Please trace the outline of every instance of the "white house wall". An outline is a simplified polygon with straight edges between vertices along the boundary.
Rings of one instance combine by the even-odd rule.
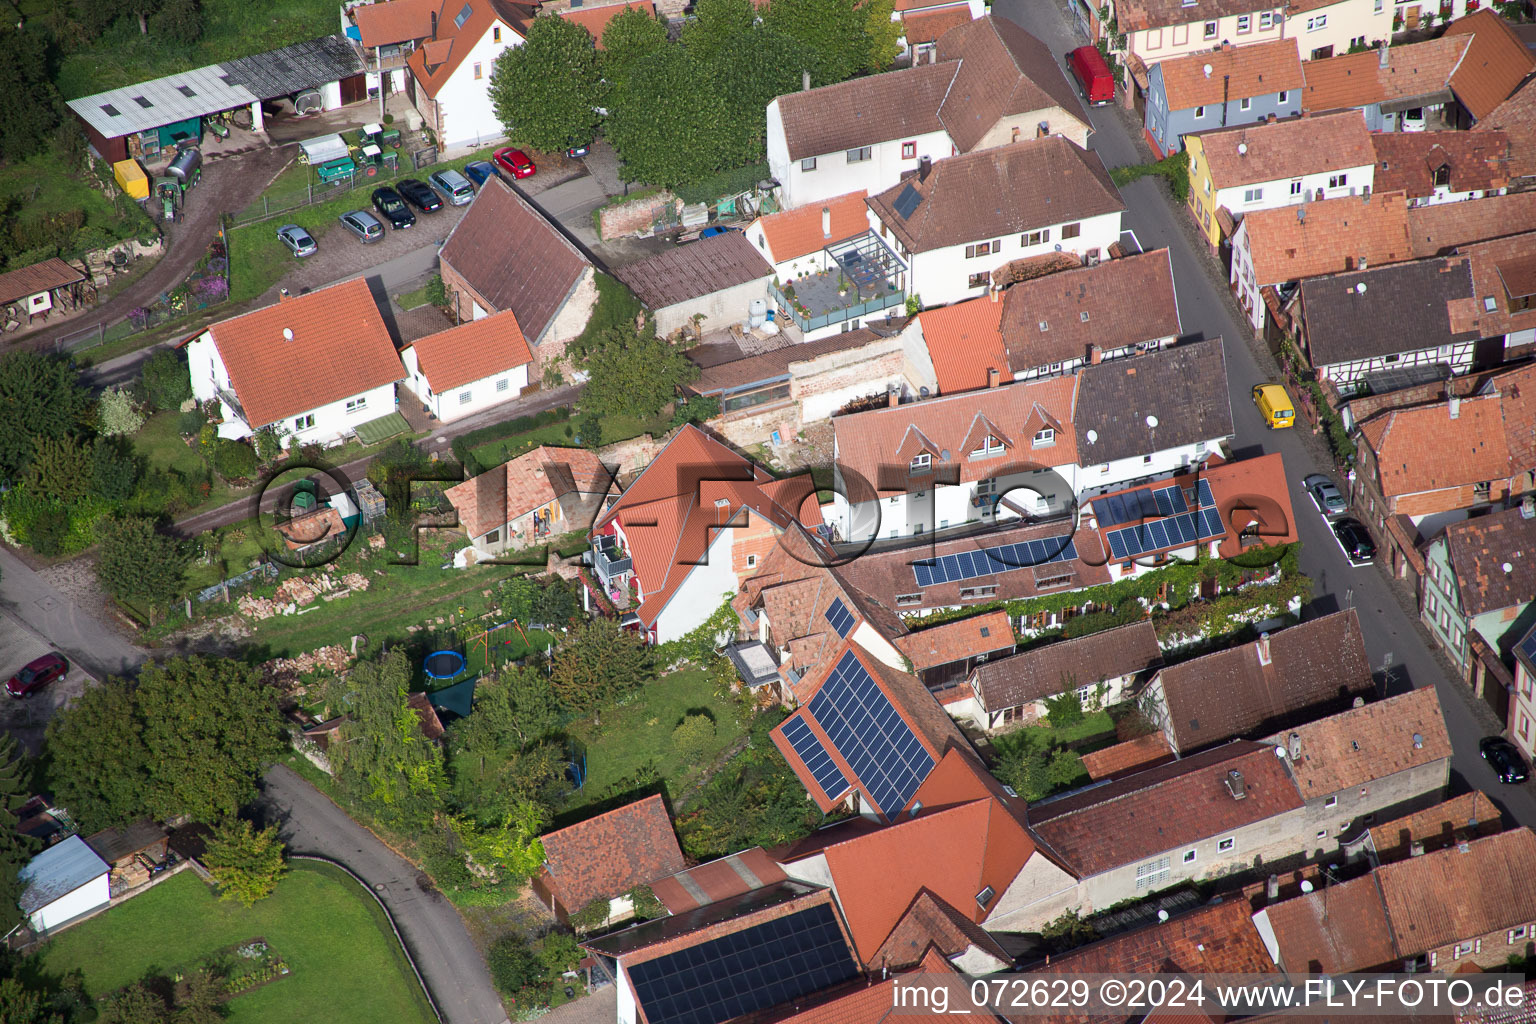
[[[729,328],[733,324],[743,323],[749,318],[751,302],[756,299],[768,300],[768,278],[759,278],[696,298],[654,310],[657,335],[665,338],[680,329],[691,333],[694,328],[693,315],[702,314],[704,318],[698,326],[702,333]]]
[[[504,22],[498,20],[493,24],[501,28],[502,43],[492,42],[493,34],[489,27],[440,89],[435,99],[442,109],[443,135],[439,145],[444,149],[465,146],[476,147],[505,138],[504,127],[495,115],[489,93],[490,81],[495,60],[508,46],[521,45],[523,38]],[[477,81],[474,77],[474,68],[478,62],[482,75]]]
[[[1286,22],[1285,38],[1296,38],[1302,61],[1346,54],[1356,40],[1367,46],[1391,40],[1394,5],[1392,0],[1346,0],[1338,3],[1297,14]]]
[[[1218,189],[1212,209],[1224,206],[1237,218],[1254,211],[1278,208],[1317,200],[1320,192],[1324,200],[1356,195],[1374,187],[1374,163],[1336,171],[1309,174],[1298,177]],[[1330,187],[1330,181],[1337,181],[1342,174],[1345,183]],[[1249,198],[1256,190],[1260,195]]]
[[[955,147],[947,132],[938,131],[872,144],[871,159],[849,164],[846,151],[816,155],[815,170],[802,170],[802,160],[790,160],[779,104],[776,98],[767,107],[767,155],[772,177],[782,184],[780,198],[784,209],[790,209],[864,189],[873,195],[896,184],[904,171],[916,171],[923,157],[936,161],[954,155]],[[901,156],[904,143],[915,143],[914,156],[905,159]]]
[[[1137,482],[1158,479],[1187,469],[1209,454],[1220,452],[1224,438],[1213,438],[1105,463],[1086,463],[1078,471],[1075,478],[1078,495],[1085,499],[1089,496],[1123,488]],[[1092,457],[1092,445],[1080,444],[1079,459]]]
[[[738,581],[733,567],[732,548],[734,530],[721,529],[710,543],[702,563],[692,567],[680,585],[657,617],[655,625],[657,643],[665,643],[683,636],[704,623],[727,596],[738,593]]]
[[[943,305],[985,294],[991,272],[1013,260],[1042,255],[1061,250],[1083,255],[1094,249],[1107,260],[1109,246],[1119,240],[1121,232],[1121,215],[1119,211],[1084,219],[1040,225],[1030,230],[1050,229],[1049,241],[1033,245],[1024,244],[1023,235],[1017,232],[976,239],[969,242],[913,254],[908,258],[910,265],[908,293],[919,296],[925,306]],[[999,241],[998,251],[982,257],[965,258],[967,244]],[[1080,234],[1074,238],[1062,239],[1060,230],[1066,222],[1080,224]],[[972,285],[970,278],[978,274],[988,275],[988,281]],[[871,220],[877,229],[883,227],[872,211]]]
[[[34,931],[44,932],[106,905],[110,902],[109,874],[103,873],[80,887],[42,907],[30,915],[30,922]]]
[[[1127,34],[1127,49],[1141,57],[1149,68],[1163,60],[1212,49],[1225,40],[1242,46],[1282,38],[1284,29],[1283,5],[1278,4],[1270,13],[1272,19],[1266,24],[1257,10],[1247,16],[1248,32],[1239,34],[1238,27],[1243,14],[1209,19],[1198,19],[1197,8],[1190,11],[1196,19],[1186,24],[1131,32]]]
[[[1337,386],[1341,393],[1347,395],[1353,390],[1356,382],[1362,382],[1366,375],[1404,367],[1428,366],[1443,363],[1449,364],[1453,374],[1464,374],[1472,369],[1476,343],[1468,341],[1442,345],[1438,347],[1365,359],[1327,364],[1318,368],[1323,375]]]

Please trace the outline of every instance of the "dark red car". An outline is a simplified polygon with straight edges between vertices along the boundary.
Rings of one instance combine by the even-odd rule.
[[[504,148],[496,151],[493,155],[496,165],[517,179],[525,178],[533,175],[536,171],[535,163],[522,150],[514,148]]]
[[[22,698],[64,676],[69,666],[63,657],[55,653],[50,653],[36,659],[24,667],[7,681],[6,690],[11,697]]]

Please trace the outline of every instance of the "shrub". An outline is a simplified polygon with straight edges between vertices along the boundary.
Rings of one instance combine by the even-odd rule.
[[[1082,700],[1075,689],[1070,689],[1057,695],[1045,698],[1046,717],[1050,726],[1054,728],[1061,728],[1080,722],[1084,719],[1084,710]]]
[[[182,413],[178,417],[177,426],[178,433],[183,436],[197,436],[207,421],[207,416],[199,409],[195,409]]]
[[[448,297],[445,285],[440,274],[434,274],[427,282],[425,286],[425,297],[428,303],[434,306],[442,307],[448,305]]]
[[[600,897],[591,901],[569,916],[569,922],[572,928],[580,932],[586,932],[602,926],[608,921],[610,914],[610,900]]]
[[[510,934],[497,939],[489,949],[488,964],[493,982],[500,991],[507,995],[515,995],[532,985],[538,984],[545,976],[545,967],[518,935]]]
[[[255,476],[258,466],[257,455],[251,447],[243,442],[229,439],[221,439],[216,445],[214,453],[214,467],[221,476],[228,480],[247,479]]]
[[[69,526],[69,516],[63,508],[55,505],[43,508],[31,525],[29,533],[29,543],[35,552],[46,557],[53,557],[62,553]]]
[[[702,753],[715,737],[716,725],[712,718],[705,714],[688,714],[674,730],[672,738],[673,745],[679,753],[692,758]]]
[[[161,349],[146,359],[140,373],[140,381],[145,400],[155,408],[162,410],[178,409],[184,401],[193,397],[187,364],[181,349]],[[196,433],[185,429],[182,433]]]
[[[99,434],[110,437],[136,433],[143,425],[145,417],[138,412],[130,395],[122,387],[112,387],[105,390],[98,399],[97,420]]]

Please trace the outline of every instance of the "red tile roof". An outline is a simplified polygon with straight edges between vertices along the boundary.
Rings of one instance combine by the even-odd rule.
[[[441,0],[389,0],[352,7],[350,14],[359,31],[362,45],[370,48],[404,42],[425,39],[432,31],[431,15],[441,7]]]
[[[1010,286],[1004,294],[1001,329],[1010,367],[1016,375],[1053,363],[1089,359],[1089,345],[1097,345],[1101,352],[1110,352],[1148,341],[1179,336],[1182,332],[1176,303],[1170,253],[1165,248],[1039,277]]]
[[[1360,425],[1360,436],[1371,453],[1379,490],[1387,498],[1509,478],[1511,474],[1511,458],[1505,431],[1501,396],[1496,393],[1383,412]],[[1452,417],[1450,408],[1454,403],[1457,413]]]
[[[1411,208],[1407,214],[1407,225],[1414,258],[1443,255],[1456,247],[1536,230],[1536,192],[1522,192],[1454,203],[1447,203]]]
[[[616,522],[624,531],[634,568],[647,596],[636,611],[642,621],[651,626],[695,566],[703,563],[709,545],[727,522],[740,522],[744,509],[767,520],[779,533],[797,521],[797,512],[813,525],[819,521],[819,509],[813,501],[804,507],[792,497],[797,480],[774,481],[766,472],[690,423],[679,430],[620,498],[592,526],[596,532]],[[774,494],[794,505],[786,508]]]
[[[967,24],[972,20],[968,2],[945,7],[906,12],[901,19],[905,37],[909,45],[933,42],[953,28]]]
[[[930,947],[947,957],[959,956],[974,947],[1007,964],[1013,961],[990,933],[940,898],[925,889],[921,891],[886,940],[869,960],[870,968],[893,969],[914,965],[921,962]]]
[[[1322,973],[1337,974],[1388,967],[1398,956],[1375,873],[1334,884],[1324,880],[1321,890],[1270,905],[1258,917],[1272,929],[1281,965],[1292,976]]]
[[[1492,337],[1536,328],[1536,310],[1511,307],[1521,295],[1511,292],[1511,286],[1522,288],[1516,280],[1508,280],[1500,267],[1516,270],[1536,257],[1536,233],[1525,233],[1458,248],[1457,253],[1467,258],[1472,284],[1471,301],[1449,305],[1452,331],[1477,331],[1477,337]]]
[[[514,34],[525,38],[532,18],[532,9],[519,5],[513,0],[467,0],[463,6],[445,1],[438,6],[436,34],[427,44],[411,53],[407,59],[409,69],[427,96],[434,99],[453,74],[496,23],[505,24]],[[461,25],[457,23],[458,12],[466,7],[470,12]]]
[[[1031,968],[1032,973],[1144,975],[1171,972],[1196,974],[1215,973],[1264,974],[1276,969],[1252,920],[1250,908],[1244,900],[1229,898],[1150,926],[1125,932],[1052,958],[1048,964]],[[1052,1024],[1072,1024],[1088,1018],[1051,1014]]]
[[[1374,158],[1372,139],[1398,133],[1370,133],[1361,110],[1353,110],[1228,127],[1199,133],[1201,151],[1216,190],[1372,165]],[[1374,191],[1392,191],[1381,182],[1378,169]]]
[[[1205,105],[1219,105],[1225,101],[1274,93],[1285,90],[1301,90],[1304,84],[1303,71],[1296,38],[1286,38],[1240,46],[1224,45],[1214,50],[1162,60],[1152,69],[1154,78],[1160,70],[1169,111],[1182,111]],[[1204,73],[1207,66],[1213,68],[1210,74]]]
[[[672,915],[680,914],[689,910],[785,880],[787,876],[777,862],[760,847],[753,847],[747,850],[698,865],[652,883],[652,890]]]
[[[454,508],[469,537],[479,537],[553,501],[572,495],[606,495],[614,485],[614,474],[588,449],[541,446],[483,474],[448,488],[444,493]],[[575,523],[572,528],[584,528],[586,523]]]
[[[411,345],[423,374],[432,390],[439,393],[530,363],[532,358],[514,313],[509,310],[477,320],[473,320],[420,339]]]
[[[568,912],[574,913],[595,899],[621,897],[637,886],[677,873],[685,863],[661,795],[654,795],[542,836],[546,870],[551,890]]]
[[[976,685],[983,706],[993,713],[1116,677],[1142,675],[1162,661],[1157,635],[1149,619],[1107,630],[1039,645],[1011,657],[990,659],[976,668]]]
[[[1450,76],[1467,50],[1466,39],[1441,38],[1376,50],[1305,62],[1303,69],[1306,82],[1302,105],[1306,111],[1317,112],[1425,97],[1430,98],[1443,93],[1445,102],[1450,99]],[[1379,64],[1383,51],[1388,62],[1384,68]]]
[[[989,370],[998,370],[1000,383],[1012,381],[1007,351],[1000,328],[1003,305],[994,295],[921,312],[918,316],[924,342],[934,368],[939,394],[946,394],[983,388],[989,385]]]
[[[1370,265],[1407,260],[1414,255],[1409,239],[1407,200],[1400,193],[1340,198],[1247,213],[1240,229],[1246,233],[1255,279],[1261,285],[1279,284],[1317,275],[1357,269],[1361,258]]]
[[[869,230],[868,209],[864,201],[868,193],[863,189],[817,203],[765,216],[758,221],[768,245],[768,257],[771,263],[779,264],[821,251],[827,245],[861,235]],[[823,231],[823,223],[825,214],[830,214],[830,234]]]
[[[1077,462],[1077,449],[1073,427],[1078,376],[1071,375],[1024,382],[995,388],[833,418],[837,457],[844,470],[858,473],[871,487],[883,490],[906,490],[906,481],[881,481],[880,467],[907,466],[915,455],[925,452],[931,456],[933,473],[946,465],[959,473],[960,483],[983,479],[993,474],[999,466],[1026,461],[1050,468]],[[995,457],[972,459],[968,456],[987,432],[1002,440],[1005,449]],[[1054,431],[1053,443],[1034,447],[1034,436],[1046,430]],[[911,478],[920,482],[926,473]]]
[[[1401,772],[1440,761],[1448,761],[1453,751],[1435,688],[1427,687],[1295,726],[1270,737],[1270,742],[1300,753],[1286,760],[1302,794],[1309,799],[1337,793]]]
[[[1369,830],[1372,847],[1383,862],[1401,859],[1411,856],[1411,843],[1419,842],[1430,851],[1501,831],[1503,823],[1500,810],[1487,795],[1478,790],[1473,790],[1419,811],[1376,826]]]
[[[617,15],[627,10],[640,10],[654,17],[656,12],[652,0],[627,0],[627,2],[611,3],[600,6],[572,8],[558,11],[558,15],[566,20],[579,24],[593,36],[597,49],[603,50],[602,37],[608,25]]]
[[[1510,150],[1508,137],[1498,132],[1435,131],[1418,133],[1402,132],[1376,132],[1369,136],[1375,159],[1374,187],[1377,192],[1403,191],[1410,198],[1428,197],[1434,194],[1436,172],[1443,168],[1448,174],[1447,187],[1454,192],[1500,189],[1509,185],[1508,160]]]
[[[1472,36],[1472,42],[1463,58],[1451,75],[1451,85],[1461,103],[1475,119],[1489,114],[1511,95],[1536,68],[1536,58],[1504,18],[1490,8],[1473,13],[1451,23],[1443,35],[1449,37]]]
[[[1082,755],[1082,763],[1092,779],[1096,781],[1116,779],[1132,773],[1166,763],[1174,759],[1174,755],[1162,733],[1152,732],[1140,737],[1128,740]]]
[[[357,278],[211,325],[207,330],[224,364],[248,425],[254,429],[402,380],[405,374],[392,340],[365,279]]]
[[[918,672],[982,655],[997,656],[999,652],[1011,653],[1014,647],[1014,635],[1008,612],[996,610],[976,616],[957,620],[911,633],[895,639],[894,643],[909,660],[914,670]]]
[[[528,344],[537,347],[591,264],[544,214],[495,176],[484,184],[468,211],[450,233],[440,252],[440,258],[492,305],[490,312],[512,311]],[[488,253],[516,253],[518,258],[486,258]]]
[[[1271,746],[1238,741],[1031,808],[1030,818],[1036,834],[1081,877],[1090,877],[1302,808],[1305,804]],[[1245,783],[1246,797],[1235,800],[1227,785],[1229,771],[1240,771]]]
[[[1473,126],[1472,133],[1495,132],[1505,134],[1509,142],[1508,171],[1515,176],[1525,177],[1536,174],[1536,88],[1522,87]]]
[[[881,829],[828,845],[822,852],[859,954],[867,961],[881,948],[921,892],[927,890],[975,922],[983,921],[1034,852],[1034,844],[1022,820],[1023,808],[1010,808],[979,775],[986,774],[969,755],[953,749],[920,792],[923,808],[918,814]],[[994,894],[983,909],[976,897],[990,885]]]
[[[1354,696],[1373,692],[1374,684],[1358,618],[1351,608],[1280,630],[1259,641],[1221,650],[1161,669],[1151,685],[1161,688],[1174,748],[1187,752],[1220,741],[1290,724],[1299,714],[1328,705],[1347,706]]]
[[[902,976],[898,975],[880,980],[859,980],[825,992],[820,996],[797,1001],[796,1006],[812,1004],[775,1020],[774,1024],[867,1024],[894,1019],[895,988],[902,983]],[[930,949],[925,953],[915,972],[928,984],[942,983],[951,994],[950,1009],[945,1013],[902,1010],[898,1016],[915,1024],[998,1024],[1001,1018],[988,1012],[963,1010],[962,993],[967,992],[965,980],[938,949]],[[943,976],[945,980],[938,983],[935,976]]]
[[[1455,574],[1462,614],[1469,618],[1509,609],[1522,609],[1536,598],[1536,519],[1526,519],[1518,507],[1450,524],[1444,530],[1452,569]]]

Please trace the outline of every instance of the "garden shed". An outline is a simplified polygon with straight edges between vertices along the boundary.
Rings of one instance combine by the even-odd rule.
[[[45,934],[109,904],[109,865],[81,838],[75,834],[39,854],[19,872],[18,879],[24,887],[19,905],[35,932]]]
[[[85,273],[55,256],[47,260],[0,275],[0,327],[7,333],[14,331],[38,316],[45,318],[54,310],[67,311],[94,297],[94,290],[87,282]]]

